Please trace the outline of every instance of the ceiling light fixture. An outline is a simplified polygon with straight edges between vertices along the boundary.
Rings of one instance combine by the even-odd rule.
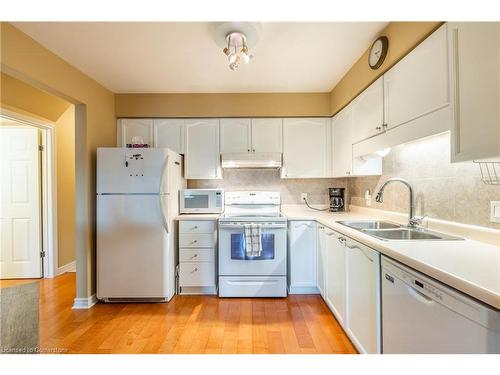
[[[227,22],[218,25],[215,31],[215,39],[218,45],[222,47],[224,54],[228,57],[229,68],[234,71],[238,69],[241,64],[248,64],[253,58],[253,54],[249,53],[249,49],[256,44],[259,34],[259,25],[251,23]]]
[[[226,36],[227,46],[222,50],[228,58],[229,62],[229,68],[234,71],[238,69],[239,65],[242,63],[246,64],[250,62],[254,55],[249,54],[247,45],[246,41],[246,37],[243,33],[237,32],[233,32]]]

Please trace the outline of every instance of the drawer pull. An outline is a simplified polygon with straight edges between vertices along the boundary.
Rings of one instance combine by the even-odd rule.
[[[190,243],[193,244],[199,242],[196,240],[194,240]]]
[[[197,229],[198,229],[198,226],[194,226],[192,229],[192,230]]]
[[[192,272],[191,270],[191,274],[198,271],[198,268],[195,268]]]
[[[199,254],[194,254],[190,259],[196,258],[198,255]]]

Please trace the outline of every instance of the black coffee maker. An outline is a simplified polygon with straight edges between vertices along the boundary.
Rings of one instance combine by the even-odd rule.
[[[345,188],[329,188],[330,212],[341,212],[345,211],[345,201],[344,196],[345,192]]]

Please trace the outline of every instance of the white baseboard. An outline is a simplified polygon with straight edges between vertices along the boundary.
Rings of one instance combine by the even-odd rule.
[[[320,294],[320,292],[318,288],[317,287],[305,286],[297,286],[295,287],[289,287],[288,292],[290,294]]]
[[[69,272],[76,272],[76,261],[72,261],[72,262],[66,264],[62,266],[57,268],[56,272],[56,276],[58,276],[64,273]]]
[[[95,293],[93,295],[87,298],[75,298],[74,300],[73,309],[88,309],[95,305],[98,301]]]

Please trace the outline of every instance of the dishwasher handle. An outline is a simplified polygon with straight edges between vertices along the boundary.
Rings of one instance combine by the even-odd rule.
[[[429,305],[434,303],[434,300],[417,290],[413,287],[408,285],[406,285],[410,295],[415,299],[427,305]]]

